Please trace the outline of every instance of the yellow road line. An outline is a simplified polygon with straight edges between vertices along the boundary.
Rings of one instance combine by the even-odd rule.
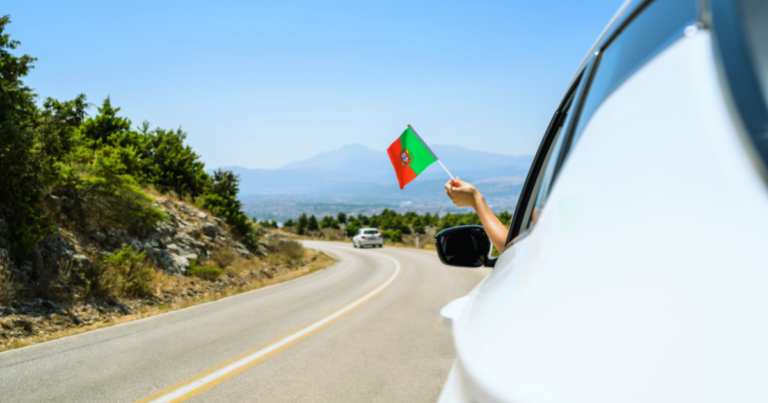
[[[135,403],[161,403],[182,402],[261,362],[317,332],[364,304],[376,296],[394,282],[402,271],[400,263],[395,259],[385,255],[381,255],[395,262],[395,270],[386,280],[373,289],[344,306],[324,317],[318,320],[227,361],[138,401]]]

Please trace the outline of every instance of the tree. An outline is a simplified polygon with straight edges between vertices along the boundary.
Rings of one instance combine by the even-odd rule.
[[[225,217],[227,223],[231,225],[235,234],[244,245],[253,251],[258,248],[257,240],[252,222],[248,218],[242,211],[242,203],[236,198],[239,191],[239,176],[229,171],[217,169],[213,174],[207,188],[207,192],[203,197],[203,204],[207,208],[215,215]]]
[[[297,221],[297,233],[300,234],[304,234],[305,231],[308,225],[308,219],[306,213],[302,213],[299,217]]]
[[[347,217],[345,213],[343,212],[339,212],[337,215],[337,219],[340,224],[346,224],[347,222]]]
[[[309,231],[319,230],[319,227],[317,219],[314,214],[309,217],[307,228]]]
[[[154,130],[144,143],[144,147],[141,151],[143,160],[143,172],[147,182],[153,184],[162,192],[173,191],[180,196],[189,195],[194,198],[206,192],[206,185],[209,180],[209,176],[204,170],[204,164],[190,146],[183,144],[187,134],[179,128],[175,131],[158,129]]]
[[[47,234],[52,231],[52,220],[43,213],[41,206],[45,190],[61,176],[60,161],[73,147],[75,133],[85,114],[85,98],[82,94],[72,101],[59,102],[49,98],[44,101],[42,111],[35,103],[37,96],[22,80],[34,66],[36,59],[28,55],[15,56],[10,52],[21,44],[5,32],[6,25],[10,23],[10,16],[0,17],[0,216],[5,219],[8,225],[11,253],[16,261],[26,258],[27,252]]]
[[[354,236],[354,235],[361,227],[360,223],[357,221],[352,221],[346,226],[345,231],[347,236]]]
[[[283,223],[283,227],[288,228],[293,227],[295,224],[293,220],[292,219],[288,219]]]

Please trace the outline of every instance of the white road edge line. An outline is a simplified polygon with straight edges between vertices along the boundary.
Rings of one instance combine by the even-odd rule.
[[[374,289],[365,294],[339,310],[286,337],[281,339],[254,353],[209,374],[191,383],[173,391],[152,401],[151,403],[169,403],[190,393],[258,359],[308,334],[339,317],[356,308],[368,299],[390,285],[397,277],[401,271],[401,265],[397,260],[389,256],[376,253],[379,255],[387,258],[395,262],[396,268],[386,281]]]

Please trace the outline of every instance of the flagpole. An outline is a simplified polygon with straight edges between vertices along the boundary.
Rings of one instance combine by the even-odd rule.
[[[437,162],[441,163],[440,164],[448,175],[452,178],[451,179],[455,181],[455,179],[447,169],[443,163],[438,159]]]
[[[445,166],[429,147],[418,134],[413,127],[409,124],[408,123],[408,128],[410,128],[419,140],[424,144],[427,149],[432,155],[440,164],[451,179],[455,181],[455,179],[451,173],[449,172]]]

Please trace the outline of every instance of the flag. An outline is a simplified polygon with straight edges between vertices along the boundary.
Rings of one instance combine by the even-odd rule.
[[[436,156],[423,140],[420,137],[409,125],[408,127],[401,135],[387,150],[399,181],[400,189],[413,180],[430,165],[439,159]]]

